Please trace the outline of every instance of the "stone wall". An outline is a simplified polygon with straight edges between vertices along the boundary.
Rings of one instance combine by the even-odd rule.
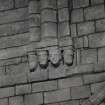
[[[104,99],[105,97],[105,54],[104,56],[105,50],[105,7],[104,0],[41,0],[0,0],[0,105],[100,105],[105,105]]]

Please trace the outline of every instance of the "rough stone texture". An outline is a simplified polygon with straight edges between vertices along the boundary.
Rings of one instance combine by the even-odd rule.
[[[93,33],[94,33],[95,29],[94,24],[94,22],[83,22],[85,23],[81,23],[77,25],[78,34],[79,36],[88,34]]]
[[[76,8],[85,7],[89,5],[89,0],[73,0],[73,7]]]
[[[72,87],[71,90],[71,95],[72,99],[77,99],[84,98],[88,98],[90,96],[91,92],[90,91],[90,87],[88,86],[84,86],[82,87]]]
[[[71,16],[71,21],[72,23],[77,22],[82,22],[83,20],[83,9],[76,9],[72,11]]]
[[[104,6],[105,5],[101,5],[97,6],[89,7],[84,10],[85,18],[87,20],[97,19],[104,18],[105,17]]]
[[[37,94],[33,94],[25,95],[24,99],[25,103],[25,105],[38,105],[43,104],[43,97],[42,93],[35,93]]]
[[[46,82],[34,83],[32,85],[32,92],[38,92],[47,91],[56,90],[58,86],[57,85],[57,81],[50,81]]]
[[[44,95],[45,99],[45,103],[58,102],[68,100],[70,99],[70,89],[61,89],[63,90],[59,90],[50,92],[45,92]]]
[[[23,97],[21,96],[15,96],[17,97],[13,97],[9,98],[9,105],[24,105],[23,101]]]
[[[87,50],[82,50],[81,53],[81,62],[82,64],[91,63],[97,63],[97,50],[95,49],[89,49]]]
[[[32,92],[31,91],[31,84],[25,84],[27,85],[22,85],[16,86],[16,95],[25,94]]]
[[[105,9],[104,0],[0,0],[0,105],[98,105],[104,105],[105,103],[102,99],[105,99],[105,91],[104,87],[105,83],[105,31]],[[35,55],[30,57],[30,54],[34,54]],[[42,67],[41,64],[46,64]],[[67,62],[71,62],[68,65]]]

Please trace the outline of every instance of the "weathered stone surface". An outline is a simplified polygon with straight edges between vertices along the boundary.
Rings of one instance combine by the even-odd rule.
[[[27,33],[23,33],[25,34],[21,34],[12,36],[4,37],[0,38],[0,46],[1,50],[3,48],[11,47],[24,45],[29,43],[29,34]],[[5,42],[5,43],[4,44],[4,42]]]
[[[28,6],[28,0],[15,0],[15,7],[18,8]]]
[[[39,105],[43,104],[43,97],[42,93],[37,93],[33,94],[25,95],[24,99],[25,103],[25,105]]]
[[[29,71],[29,67],[28,63],[21,63],[17,65],[11,65],[6,67],[6,73],[10,75],[17,75],[21,73],[25,73]]]
[[[83,20],[83,9],[76,9],[72,11],[71,14],[71,21],[72,23],[77,22],[82,22]]]
[[[17,97],[13,97],[9,98],[9,105],[24,105],[23,98],[22,96],[15,96]]]
[[[7,97],[14,96],[14,91],[15,91],[13,87],[9,87],[7,88],[0,88],[0,98],[3,98]]]
[[[72,87],[71,90],[71,95],[72,99],[76,99],[87,98],[91,95],[90,88],[89,86],[84,86],[80,87]]]
[[[28,9],[30,14],[35,13],[40,13],[40,4],[37,0],[33,0],[29,2],[29,6]]]
[[[60,105],[79,105],[79,101],[77,100],[73,100],[73,101],[61,102]]]
[[[41,0],[41,9],[48,8],[56,9],[56,0]]]
[[[99,47],[101,47],[105,46],[105,33],[104,32],[102,33],[98,33],[87,36],[89,37],[89,47],[94,48]]]
[[[74,8],[87,7],[89,4],[89,0],[73,0],[73,8]]]
[[[61,90],[53,91],[49,92],[45,92],[44,95],[45,99],[44,97],[44,102],[47,103],[51,103],[63,101],[68,100],[71,98],[70,95],[70,89],[63,89]]]
[[[58,24],[58,33],[59,37],[61,37],[65,36],[70,35],[70,31],[69,22],[62,22]]]
[[[97,19],[104,18],[105,17],[104,6],[105,5],[98,5],[100,6],[89,7],[84,10],[85,19],[88,20]]]
[[[82,50],[81,53],[81,62],[82,64],[91,63],[97,63],[97,50],[95,49],[89,49],[87,50]]]
[[[41,20],[40,14],[31,14],[29,17],[29,26],[32,27],[40,27],[40,23],[41,21],[40,18]]]
[[[13,0],[1,0],[0,3],[0,10],[5,10],[14,8],[13,7]]]
[[[75,67],[68,68],[68,70],[66,70],[66,75],[82,74],[91,73],[94,71],[94,66],[91,64],[82,64],[84,65],[79,65]]]
[[[82,77],[78,76],[77,77],[73,77],[59,80],[58,83],[58,87],[61,88],[67,88],[77,86],[81,86],[83,84]]]
[[[57,0],[57,5],[59,9],[61,8],[68,7],[68,0]]]
[[[14,10],[16,9],[3,12],[0,12],[0,24],[12,22],[19,21],[21,20],[28,19],[28,15],[27,8],[20,8],[18,9]]]
[[[59,22],[66,21],[70,20],[69,19],[69,12],[68,8],[64,8],[62,9],[61,9],[58,11],[58,15],[59,19],[58,17],[59,21]]]
[[[95,5],[93,4],[99,4],[104,3],[104,0],[91,0],[91,4]]]
[[[70,29],[71,33],[71,37],[76,37],[77,35],[77,31],[76,24],[71,24],[70,27],[71,31]]]
[[[105,73],[100,73],[96,74],[88,74],[83,76],[84,82],[85,84],[89,84],[99,82],[101,82],[105,80]]]
[[[28,74],[28,80],[29,82],[36,81],[43,81],[48,79],[48,71],[47,70],[43,70],[41,71],[39,70]]]
[[[65,75],[66,71],[62,63],[61,65],[56,68],[51,65],[49,67],[49,78],[52,79],[56,78],[65,77],[66,73]]]
[[[5,99],[0,99],[0,105],[8,105],[8,98],[3,98]]]
[[[95,29],[94,22],[84,22],[77,25],[78,34],[79,36],[88,34],[93,33],[94,33]]]
[[[32,86],[32,92],[38,92],[47,91],[56,90],[58,86],[57,85],[57,81],[47,81],[47,82],[33,83]]]
[[[57,14],[55,10],[49,9],[45,9],[41,11],[41,20],[42,24],[44,22],[56,22],[57,20],[56,16],[57,18]]]
[[[104,48],[99,48],[98,53],[98,62],[100,63],[104,63],[105,61],[105,57],[104,52],[105,54],[105,48],[103,47]]]
[[[92,93],[96,93],[100,91],[102,88],[103,90],[104,85],[105,87],[105,82],[101,82],[99,83],[95,83],[91,85],[91,91]]]
[[[32,41],[38,42],[40,40],[41,36],[40,28],[39,27],[36,27],[28,29],[30,30],[30,37],[29,38],[30,42],[34,42]]]
[[[42,23],[41,30],[41,34],[43,38],[46,37],[56,37],[57,35],[57,24],[55,23],[44,23],[43,25]]]
[[[17,85],[16,88],[16,95],[26,94],[31,92],[31,84],[27,84],[25,85]]]
[[[105,31],[105,19],[101,19],[101,20],[96,21],[96,30],[97,32],[104,31]]]

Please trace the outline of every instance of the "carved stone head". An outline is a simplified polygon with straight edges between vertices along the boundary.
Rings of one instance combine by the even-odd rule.
[[[32,52],[28,54],[28,58],[29,62],[30,71],[35,71],[35,70],[37,67],[37,57],[35,53],[33,52]]]
[[[72,65],[73,61],[73,50],[68,48],[69,49],[64,49],[63,55],[64,59],[64,63],[68,65]]]
[[[39,65],[43,68],[45,68],[48,64],[48,55],[47,51],[43,50],[38,52],[38,57]]]
[[[49,52],[49,58],[52,64],[56,66],[58,66],[60,62],[61,54],[59,49],[55,47],[54,47],[50,49]]]

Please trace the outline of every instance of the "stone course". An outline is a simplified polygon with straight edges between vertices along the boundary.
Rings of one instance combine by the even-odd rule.
[[[105,0],[0,0],[0,105],[105,105],[105,42]]]

